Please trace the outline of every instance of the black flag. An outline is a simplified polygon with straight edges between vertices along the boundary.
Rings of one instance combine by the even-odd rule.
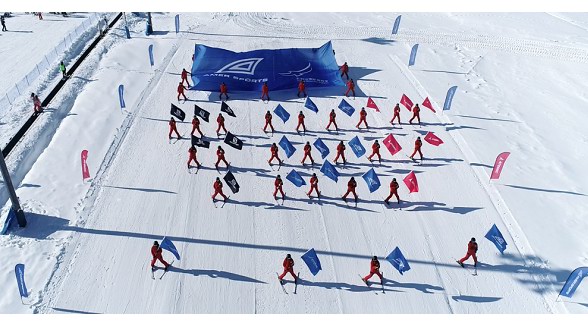
[[[234,176],[231,172],[227,172],[227,174],[223,178],[233,193],[238,193],[240,187],[236,180]]]
[[[171,104],[171,107],[170,114],[175,117],[182,121],[184,121],[185,117],[185,112],[178,107],[173,104]]]
[[[191,137],[191,141],[192,145],[199,147],[209,148],[210,146],[210,142],[208,141],[206,141],[201,138],[195,137],[197,136],[192,135]]]
[[[201,117],[204,121],[209,122],[209,118],[210,114],[209,112],[201,108],[196,105],[194,105],[194,115]]]
[[[227,113],[229,116],[236,117],[233,110],[223,101],[221,105],[221,111]]]
[[[242,150],[243,145],[243,141],[242,141],[233,134],[229,132],[228,131],[223,142],[234,148],[240,150]]]

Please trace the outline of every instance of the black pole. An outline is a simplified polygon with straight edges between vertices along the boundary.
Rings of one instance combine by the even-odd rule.
[[[152,35],[153,33],[152,20],[151,13],[149,12],[146,14],[148,15],[148,19],[147,30],[148,35]]]
[[[12,205],[12,209],[15,211],[18,223],[20,227],[26,227],[27,223],[24,212],[21,208],[15,191],[5,162],[4,155],[0,152],[0,169],[7,189],[9,193]]]

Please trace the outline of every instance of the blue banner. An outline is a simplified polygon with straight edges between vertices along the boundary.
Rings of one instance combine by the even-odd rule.
[[[268,85],[270,91],[297,88],[299,80],[304,80],[307,87],[328,87],[345,85],[339,73],[339,68],[334,55],[331,42],[328,42],[319,48],[295,48],[270,50],[266,49],[243,52],[235,52],[219,48],[210,47],[200,44],[195,45],[194,59],[191,74],[194,85],[191,89],[217,92],[221,82],[225,82],[232,91],[260,91],[264,82]]]
[[[148,51],[150,63],[151,66],[154,66],[153,48],[153,44],[151,44],[150,46],[149,44]]]
[[[398,247],[396,247],[386,258],[399,272],[402,276],[404,272],[410,270],[410,267],[406,259]]]
[[[325,159],[330,152],[329,148],[328,148],[320,138],[318,138],[313,144],[314,146],[321,154],[322,159]]]
[[[378,189],[380,188],[381,184],[377,175],[374,169],[372,167],[370,170],[362,175],[362,177],[365,181],[367,184],[370,193],[372,193]]]
[[[16,212],[13,210],[12,206],[9,210],[8,214],[3,227],[0,233],[2,235],[6,235],[7,233],[14,221],[16,221]]]
[[[179,15],[178,13],[175,17],[175,28],[176,34],[179,33],[180,25],[180,20]]]
[[[489,230],[485,236],[485,238],[486,238],[492,242],[498,249],[501,253],[502,255],[505,250],[507,245],[507,244],[497,226],[494,224],[490,230]]]
[[[332,180],[336,182],[338,182],[338,178],[340,175],[339,173],[333,165],[327,160],[325,160],[320,170],[323,174]]]
[[[366,150],[364,146],[361,143],[358,137],[356,136],[348,142],[349,146],[356,156],[358,158],[362,157],[366,152]]]
[[[415,64],[416,57],[418,49],[419,44],[415,44],[412,48],[411,52],[408,66],[410,67],[411,66]]]
[[[25,282],[24,277],[24,271],[25,267],[24,264],[17,264],[15,267],[15,271],[17,283],[19,290],[20,296],[23,297],[28,297],[28,293]]]
[[[290,116],[290,114],[280,105],[282,104],[277,104],[279,105],[275,108],[274,113],[283,120],[284,123],[287,122]]]
[[[355,110],[345,99],[342,99],[342,100],[338,107],[339,109],[349,116],[352,116]]]
[[[289,158],[293,155],[296,150],[295,148],[286,137],[287,136],[283,136],[279,142],[280,147],[285,151],[287,158]]]
[[[125,109],[125,104],[123,94],[124,96],[124,87],[123,85],[119,85],[118,90],[119,95],[119,99],[121,110],[121,112],[124,107]]]
[[[318,108],[314,102],[309,98],[311,97],[307,97],[305,102],[304,107],[316,113],[318,112]]]
[[[448,90],[444,104],[443,109],[444,110],[449,110],[451,106],[452,100],[457,88],[457,86],[453,86]]]
[[[571,298],[579,285],[583,279],[588,273],[588,267],[579,267],[572,272],[568,278],[562,289],[559,294],[559,295]]]
[[[401,19],[402,16],[400,14],[396,19],[394,23],[393,29],[392,30],[392,34],[397,34],[399,27]]]
[[[313,247],[311,249],[301,256],[303,260],[307,265],[311,273],[315,276],[317,275],[320,270],[322,270],[322,268],[318,257]]]
[[[175,246],[171,240],[169,238],[165,237],[161,240],[160,244],[160,248],[170,251],[175,257],[178,260],[180,260],[180,256]]]
[[[293,169],[286,177],[286,179],[293,183],[295,186],[300,187],[304,185],[306,185],[306,183],[299,173]]]

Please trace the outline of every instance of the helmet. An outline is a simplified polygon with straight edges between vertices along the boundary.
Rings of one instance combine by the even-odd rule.
[[[471,241],[475,242],[476,241],[474,237],[473,238],[472,236]]]
[[[291,255],[289,254],[287,254],[286,258],[291,258]]]
[[[394,177],[392,181],[396,181],[396,177],[395,179]]]
[[[279,175],[277,175],[277,178],[281,178],[281,176]]]
[[[316,173],[312,173],[314,174],[311,176],[316,177]]]
[[[377,256],[373,256],[372,260],[377,260]]]
[[[218,177],[216,177],[216,180],[219,181],[221,179]]]
[[[157,245],[158,246],[159,245],[158,241],[154,241],[153,245]]]

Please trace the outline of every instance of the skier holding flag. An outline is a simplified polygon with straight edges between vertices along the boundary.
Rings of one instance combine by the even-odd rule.
[[[317,194],[317,197],[320,197],[321,194],[319,190],[318,189],[318,178],[316,174],[317,173],[313,173],[312,178],[311,176],[310,183],[311,186],[310,190],[307,194],[307,195],[310,199],[312,191],[315,190]]]
[[[366,276],[361,279],[366,283],[367,286],[368,282],[367,282],[375,273],[380,279],[382,285],[383,282],[383,277],[381,273],[379,272],[380,264],[378,259],[377,256],[373,256],[373,257],[370,263],[370,273]]]
[[[311,161],[311,165],[314,165],[314,161],[311,155],[311,146],[309,142],[307,140],[307,142],[303,149],[304,151],[304,156],[301,162],[303,166],[304,164],[305,166],[305,161],[307,157],[309,157]]]
[[[390,192],[389,196],[383,201],[388,205],[389,204],[389,200],[393,197],[391,196],[396,196],[399,205],[400,203],[400,199],[398,193],[399,184],[397,183],[396,178],[392,178],[394,179],[390,182]]]
[[[412,124],[412,121],[416,118],[420,126],[421,123],[420,118],[420,109],[418,105],[419,104],[415,104],[415,106],[412,111],[413,111],[413,116],[409,121],[410,124]]]
[[[344,141],[340,141],[339,145],[338,143],[336,150],[337,150],[336,158],[335,156],[334,163],[337,164],[338,164],[338,160],[340,156],[343,160],[343,163],[345,166],[346,162],[345,156],[344,152],[346,148],[343,142]]]
[[[278,278],[281,284],[283,279],[286,274],[289,273],[293,276],[295,283],[297,282],[297,277],[293,270],[294,262],[294,261],[289,253],[283,261],[283,265],[284,271]]]
[[[347,80],[349,80],[348,72],[349,68],[347,62],[345,62],[339,69],[341,72],[341,78],[345,75]]]
[[[267,97],[267,101],[269,102],[270,101],[269,92],[269,88],[267,84],[267,82],[263,82],[265,83],[262,86],[262,94],[261,98],[262,102],[264,100],[264,96]]]
[[[187,78],[188,76],[188,71],[184,70],[186,69],[184,68],[181,73],[181,77],[182,79],[181,83],[183,86],[183,83],[185,80],[188,86],[189,89],[190,85]]]
[[[229,167],[229,163],[226,160],[224,154],[225,156],[225,152],[223,148],[219,145],[216,152],[217,156],[217,162],[215,163],[215,167],[218,171],[218,166],[221,161],[223,161],[227,167],[227,168]]]
[[[269,158],[268,162],[271,166],[271,163],[275,157],[279,162],[279,165],[282,165],[282,160],[279,158],[278,153],[279,149],[275,142],[274,142],[270,148],[271,154],[270,160]]]
[[[296,128],[296,131],[299,132],[299,127],[302,126],[303,130],[303,132],[306,132],[306,129],[304,121],[305,117],[302,111],[301,110],[298,116],[298,124]]]
[[[351,91],[353,95],[354,99],[355,97],[355,93],[354,88],[355,90],[355,85],[352,78],[347,83],[347,91],[345,92],[345,96],[348,97],[348,93]]]
[[[223,192],[222,189],[223,185],[219,177],[216,177],[216,179],[213,185],[214,190],[214,194],[212,196],[213,201],[215,200],[217,195],[221,195],[224,199],[225,202],[228,198]]]
[[[194,115],[193,117],[192,124],[192,128],[191,135],[193,135],[195,131],[199,131],[198,132],[202,138],[204,135],[201,131],[199,127],[200,126],[200,122],[197,116],[198,115]]]
[[[265,124],[263,130],[266,134],[267,133],[266,131],[268,124],[271,128],[272,135],[274,132],[274,128],[272,124],[272,117],[273,117],[270,111],[268,110],[265,115]]]
[[[219,116],[217,117],[217,121],[218,127],[216,131],[218,137],[220,134],[221,127],[226,135],[227,131],[224,124],[225,119],[221,112],[220,114],[219,112]]]
[[[300,81],[298,85],[298,90],[297,97],[301,97],[300,96],[301,91],[304,95],[304,97],[307,97],[307,95],[305,91],[305,84],[303,80],[300,80]]]
[[[415,147],[413,152],[411,156],[410,155],[410,159],[414,161],[415,159],[413,158],[417,152],[419,153],[421,161],[423,160],[423,156],[421,151],[422,143],[420,137],[417,137],[417,139],[415,142]]]
[[[180,82],[177,88],[177,92],[178,94],[177,99],[179,103],[180,99],[180,95],[184,97],[184,101],[188,100],[184,93],[185,92],[183,91],[188,89],[182,84],[184,83]]]
[[[190,164],[193,160],[196,164],[198,169],[200,167],[200,163],[198,161],[196,157],[197,150],[195,146],[193,144],[189,149],[188,151],[189,155],[189,159],[187,163],[188,169],[192,168],[191,167]]]
[[[379,163],[381,163],[381,156],[379,152],[380,146],[380,145],[378,142],[378,140],[375,140],[372,146],[372,153],[369,157],[368,155],[368,159],[371,163],[372,159],[371,158],[375,155],[377,155]]]
[[[477,258],[476,254],[478,249],[478,246],[474,237],[472,237],[468,244],[468,248],[466,256],[457,261],[463,268],[464,266],[463,262],[468,259],[471,255],[474,261],[474,267],[478,266],[477,265]]]
[[[330,124],[334,124],[336,131],[338,131],[338,127],[335,118],[336,120],[336,114],[334,109],[333,108],[329,115],[329,123],[326,128],[326,130],[329,130],[329,127],[332,125]]]
[[[360,126],[362,122],[365,123],[366,128],[370,129],[369,128],[368,124],[366,120],[367,116],[367,112],[363,106],[360,112],[360,119],[357,125],[356,124],[356,128],[360,129],[359,124]]]
[[[349,193],[353,193],[355,200],[356,203],[358,199],[358,197],[355,191],[355,190],[357,186],[357,182],[355,180],[352,176],[348,183],[347,190],[347,191],[342,197],[342,198],[346,203],[347,201],[347,196]]]
[[[159,246],[159,242],[155,241],[151,249],[152,258],[151,263],[151,267],[152,271],[156,270],[155,264],[157,260],[164,264],[165,270],[167,271],[170,265],[170,264],[165,261],[162,256],[162,250]]]
[[[282,188],[283,184],[283,182],[280,175],[277,175],[277,176],[274,183],[275,187],[275,190],[273,194],[275,200],[277,200],[277,196],[278,190],[281,194],[283,200],[285,197],[285,193],[284,193]]]
[[[176,123],[173,117],[171,117],[169,123],[169,134],[168,136],[171,141],[172,135],[172,133],[175,132],[177,136],[178,139],[181,139],[181,137],[178,131],[177,130]]]
[[[220,89],[219,100],[222,100],[222,95],[224,94],[226,96],[226,100],[228,100],[229,99],[227,86],[226,85],[223,81],[220,86]]]
[[[389,122],[393,125],[394,125],[394,121],[397,117],[398,119],[398,124],[401,125],[400,118],[400,110],[401,112],[398,102],[394,108],[394,114],[392,120]]]

